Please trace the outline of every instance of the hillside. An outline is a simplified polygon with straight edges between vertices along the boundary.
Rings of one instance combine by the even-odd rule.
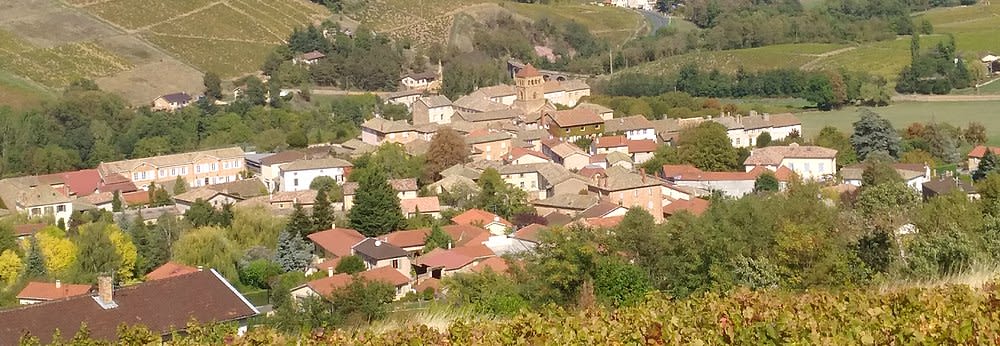
[[[658,75],[668,75],[674,73],[687,62],[694,62],[706,68],[716,68],[725,72],[733,72],[740,67],[753,71],[780,68],[798,68],[806,70],[834,70],[844,69],[856,71],[865,71],[894,80],[902,67],[910,63],[909,36],[894,40],[861,44],[823,44],[809,43],[768,46],[758,48],[718,51],[704,51],[675,56],[634,67],[632,71]],[[947,34],[954,35],[960,54],[970,58],[977,58],[987,53],[1000,51],[1000,41],[994,39],[1000,31],[1000,3],[961,7],[939,8],[915,15],[913,20],[918,23],[926,17],[934,26],[934,34],[921,36],[921,47],[930,47],[945,39]]]
[[[35,104],[48,94],[79,78],[95,79],[103,89],[118,93],[134,104],[146,104],[158,95],[180,91],[195,92],[200,90],[204,71],[214,71],[225,77],[234,77],[256,71],[267,54],[284,41],[294,28],[318,22],[331,15],[326,8],[303,0],[187,0],[165,1],[143,0],[67,0],[62,3],[54,1],[10,0],[4,2],[0,11],[0,96],[0,103],[20,107]],[[9,95],[19,95],[15,104]]]

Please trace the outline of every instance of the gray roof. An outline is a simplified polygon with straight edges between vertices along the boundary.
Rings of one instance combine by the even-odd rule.
[[[440,172],[442,177],[454,176],[452,175],[462,176],[474,180],[478,179],[482,173],[480,170],[474,169],[464,165],[460,164],[456,164]]]
[[[425,97],[421,98],[418,102],[422,102],[429,108],[433,108],[451,106],[452,102],[446,97],[441,95],[432,95],[434,96]]]
[[[583,211],[597,204],[599,199],[596,195],[564,194],[559,194],[543,200],[536,201],[533,203],[537,206],[552,207],[563,209],[571,209]]]
[[[353,246],[352,248],[354,252],[359,253],[367,257],[379,260],[404,257],[409,256],[409,252],[387,242],[375,239],[376,238],[368,238]]]
[[[620,118],[616,118],[605,121],[604,131],[607,133],[612,133],[623,132],[632,130],[655,129],[655,125],[644,116],[639,115]]]
[[[511,109],[503,109],[499,110],[482,112],[458,112],[458,115],[463,119],[469,122],[500,121],[498,120],[512,120],[519,117],[522,113],[521,111]]]
[[[281,171],[295,171],[319,169],[352,167],[351,163],[345,160],[331,157],[332,158],[316,159],[303,159],[294,161],[281,167]]]
[[[190,102],[193,98],[185,92],[180,92],[178,93],[174,93],[161,96],[162,98],[171,103],[181,103],[181,104]]]
[[[415,129],[404,120],[393,121],[378,117],[376,117],[365,121],[362,125],[362,127],[374,130],[383,133],[392,133],[412,131]]]
[[[474,136],[466,136],[465,139],[467,144],[479,144],[511,139],[513,136],[506,132],[493,132],[491,133]]]
[[[503,110],[511,108],[510,106],[496,102],[494,102],[487,98],[476,95],[467,95],[460,98],[453,103],[453,106],[457,108],[467,109],[479,112],[485,112]]]
[[[37,177],[30,176],[28,177],[12,178],[0,180],[0,199],[9,210],[14,211],[19,207],[24,208],[47,205],[66,203],[70,202],[70,198],[63,193],[51,187],[49,184],[41,182]]]

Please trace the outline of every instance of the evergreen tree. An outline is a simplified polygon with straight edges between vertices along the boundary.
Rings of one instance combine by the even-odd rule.
[[[425,247],[423,248],[423,252],[426,253],[436,248],[447,248],[452,245],[453,240],[450,235],[444,232],[440,226],[435,224],[435,225],[431,227],[431,230],[425,238]]]
[[[287,227],[287,231],[300,237],[310,234],[314,228],[314,224],[312,219],[304,210],[300,204],[295,204],[292,215],[290,215]]]
[[[29,247],[25,262],[25,267],[24,276],[29,279],[36,278],[42,278],[46,276],[47,272],[44,255],[42,253],[37,240],[35,237],[31,237],[29,243]]]
[[[205,74],[203,78],[203,83],[205,87],[205,91],[204,95],[211,100],[220,100],[222,96],[221,80],[218,74],[210,71]]]
[[[119,191],[114,191],[113,194],[112,203],[111,201],[112,207],[112,211],[115,212],[120,212],[123,210],[123,206],[121,198],[120,193]]]
[[[872,152],[884,152],[895,158],[898,157],[900,150],[900,139],[898,134],[887,119],[883,118],[873,111],[866,109],[861,109],[861,119],[853,124],[854,132],[851,137],[851,143],[857,155],[857,160],[864,161]]]
[[[353,255],[349,255],[341,258],[335,270],[336,273],[342,273],[353,274],[365,271],[365,264],[361,258]]]
[[[1000,160],[1000,156],[996,155],[988,146],[986,152],[983,157],[980,161],[977,169],[973,172],[972,177],[974,180],[978,181],[983,179],[992,172],[997,172],[1000,167],[1000,162],[997,161]]]
[[[246,89],[242,96],[246,101],[252,105],[263,105],[266,100],[266,95],[267,91],[262,81],[255,77],[247,78]]]
[[[351,227],[363,234],[370,237],[382,235],[397,230],[404,224],[405,220],[402,214],[397,193],[389,183],[382,168],[374,165],[362,173],[354,200],[354,204],[348,215],[350,220]]]
[[[187,184],[185,180],[180,176],[178,176],[175,180],[173,188],[173,195],[176,196],[184,193],[187,192]]]
[[[188,209],[184,214],[184,219],[188,220],[194,227],[202,227],[217,224],[216,213],[215,208],[199,197]]]
[[[101,224],[90,224],[89,227],[83,227],[79,237],[75,242],[77,245],[77,257],[73,267],[74,279],[79,282],[91,282],[95,280],[97,275],[104,273],[115,273],[122,264],[122,258],[115,250],[115,246]]]
[[[767,147],[772,142],[772,138],[769,132],[762,132],[756,139],[756,146],[759,148]]]
[[[280,232],[275,253],[275,262],[279,264],[284,271],[301,271],[305,270],[311,261],[312,257],[311,252],[311,246],[298,234],[290,230]]]
[[[327,188],[322,188],[317,193],[316,200],[312,211],[313,227],[309,233],[309,234],[331,228],[334,222],[334,217],[333,210],[330,199],[327,193]]]

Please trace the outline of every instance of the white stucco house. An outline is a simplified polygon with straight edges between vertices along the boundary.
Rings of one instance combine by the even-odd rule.
[[[754,149],[744,163],[745,170],[749,172],[759,166],[766,168],[772,171],[777,171],[779,167],[786,167],[803,179],[810,180],[822,180],[831,178],[837,173],[836,160],[837,150],[815,146],[801,146],[796,143],[786,146],[774,146]]]
[[[321,176],[327,176],[332,178],[339,184],[343,183],[350,171],[352,164],[344,160],[335,158],[325,158],[323,159],[305,159],[294,161],[281,167],[281,191],[290,192],[308,190],[313,180]]]

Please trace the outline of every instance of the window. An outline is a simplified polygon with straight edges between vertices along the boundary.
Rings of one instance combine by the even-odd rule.
[[[188,168],[185,166],[180,169],[180,175],[187,175],[188,173]]]
[[[168,176],[167,173],[168,173],[166,169],[159,169],[158,173],[160,177],[164,177]]]
[[[293,180],[293,186],[298,187],[299,185],[299,181],[297,178]]]
[[[818,163],[819,167],[818,167],[820,172],[825,172],[825,163]]]
[[[634,197],[638,197],[638,192],[640,191],[636,190],[633,190],[634,194]]]
[[[56,207],[56,211],[61,213],[66,211],[66,206],[64,205],[59,205]]]
[[[175,168],[171,168],[170,171],[170,176],[177,176],[177,169]]]
[[[581,132],[586,130],[586,127],[585,126],[581,126],[579,130],[581,131]]]
[[[218,171],[218,163],[212,163],[211,166],[211,171]]]
[[[239,168],[243,165],[242,164],[241,160],[236,160],[234,164],[234,167]]]
[[[392,267],[395,269],[399,269],[399,260],[392,260]]]
[[[523,189],[524,189],[525,185],[523,181],[519,183],[520,188]]]
[[[137,172],[132,174],[132,180],[135,181],[139,181],[140,179],[140,174]]]
[[[805,171],[811,171],[811,164],[807,162],[804,167]]]
[[[53,214],[54,212],[54,208],[51,206],[46,206],[48,207],[44,207],[44,213],[47,214]]]
[[[40,215],[41,213],[41,208],[32,208],[31,210],[31,214],[34,215]]]

